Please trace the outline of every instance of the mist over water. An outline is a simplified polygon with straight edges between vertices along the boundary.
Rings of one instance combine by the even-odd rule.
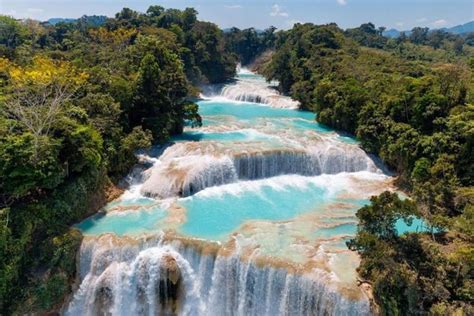
[[[235,81],[226,85],[205,87],[199,107],[205,125],[198,129],[185,129],[184,134],[174,138],[171,145],[141,156],[142,166],[131,173],[128,179],[130,188],[122,197],[106,206],[103,212],[77,225],[86,237],[81,248],[79,287],[66,307],[67,315],[177,315],[365,315],[370,313],[368,298],[357,285],[355,269],[360,261],[357,255],[346,248],[345,241],[355,234],[357,222],[355,211],[368,202],[369,197],[392,188],[392,178],[382,171],[377,163],[362,150],[354,139],[337,133],[317,123],[312,113],[297,110],[298,103],[280,94],[261,77],[241,68]]]

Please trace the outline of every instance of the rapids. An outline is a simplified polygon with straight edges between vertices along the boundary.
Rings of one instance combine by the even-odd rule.
[[[174,138],[171,143],[140,155],[140,164],[127,177],[129,188],[120,198],[108,204],[101,212],[77,225],[85,236],[79,255],[78,288],[64,309],[65,315],[370,315],[370,303],[365,292],[357,286],[358,256],[346,248],[345,243],[355,233],[357,222],[355,211],[368,202],[369,197],[385,190],[394,190],[391,177],[376,159],[366,154],[354,139],[337,133],[317,123],[312,113],[297,110],[298,103],[280,94],[261,77],[241,69],[235,81],[226,85],[205,87],[199,105],[204,125],[197,129],[186,128],[183,134]]]
[[[209,97],[213,97],[214,99],[229,100],[256,103],[270,105],[276,108],[293,109],[297,109],[299,104],[298,102],[286,96],[281,95],[275,88],[275,83],[267,83],[259,77],[245,69],[238,67],[239,77],[234,83],[223,85],[211,85],[203,88],[204,94]]]

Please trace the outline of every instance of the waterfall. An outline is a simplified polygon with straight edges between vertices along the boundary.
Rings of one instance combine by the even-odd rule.
[[[248,102],[265,104],[277,108],[296,109],[299,107],[299,103],[289,97],[281,95],[275,88],[271,86],[261,77],[255,75],[244,68],[238,68],[239,74],[244,78],[237,77],[234,83],[223,85],[213,85],[202,87],[204,98],[213,98],[220,97],[229,100],[243,102]]]
[[[258,264],[250,257],[243,261],[236,250],[231,253],[219,251],[208,251],[178,242],[167,243],[155,238],[147,240],[120,240],[110,235],[105,235],[98,238],[84,241],[80,252],[81,268],[80,274],[81,284],[66,311],[65,315],[154,315],[158,314],[171,315],[359,315],[369,314],[369,304],[365,297],[350,298],[343,295],[337,289],[327,285],[327,274],[323,271],[315,271],[312,278],[282,267]]]
[[[357,255],[346,248],[345,241],[353,235],[356,228],[355,210],[372,195],[389,188],[391,181],[353,139],[339,136],[316,123],[312,113],[288,110],[298,108],[298,102],[280,94],[262,78],[242,68],[235,81],[225,85],[214,85],[203,88],[203,96],[212,100],[199,101],[205,127],[198,129],[194,137],[183,138],[139,156],[139,163],[125,180],[129,187],[122,197],[110,203],[100,217],[92,217],[77,226],[86,234],[79,253],[77,289],[63,308],[66,315],[285,315],[370,315],[369,300],[356,283]],[[261,104],[239,104],[236,100]]]
[[[220,92],[220,96],[232,100],[244,102],[260,103],[269,105],[278,108],[283,108],[294,109],[298,108],[299,103],[285,96],[280,95],[276,90],[269,88],[258,83],[247,83],[237,82],[236,84],[228,85],[223,88]]]
[[[216,185],[229,183],[237,181],[235,170],[231,160],[227,157],[215,157],[208,155],[196,156],[198,155],[191,155],[171,160],[165,163],[159,163],[146,172],[147,179],[143,184],[140,190],[143,195],[153,197],[165,198],[179,196],[189,196],[207,187]]]
[[[288,174],[295,174],[309,176],[314,176],[322,174],[334,174],[344,172],[373,171],[377,173],[378,169],[366,153],[356,146],[346,145],[335,146],[329,143],[321,143],[305,149],[294,149],[290,148],[261,150],[255,149],[235,152],[206,145],[198,150],[195,143],[179,143],[168,148],[158,162],[146,172],[145,180],[141,189],[141,193],[147,196],[165,198],[177,196],[189,196],[208,187],[230,183],[240,180],[253,180]]]

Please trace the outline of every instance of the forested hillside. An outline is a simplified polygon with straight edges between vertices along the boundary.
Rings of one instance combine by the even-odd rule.
[[[54,25],[30,20],[20,21],[0,15],[0,297],[0,314],[7,315],[15,311],[22,313],[57,308],[69,290],[75,274],[75,255],[81,240],[80,233],[68,227],[94,212],[117,193],[112,183],[122,178],[136,161],[134,154],[137,149],[164,142],[172,135],[181,132],[185,124],[200,125],[197,105],[190,101],[197,91],[195,84],[224,81],[234,76],[236,63],[234,56],[225,47],[223,33],[215,24],[197,21],[195,9],[177,10],[151,6],[144,14],[125,8],[113,18],[93,24],[87,16],[71,23],[60,22]]]
[[[366,151],[379,155],[398,175],[398,183],[413,199],[402,201],[395,195],[387,193],[372,199],[372,205],[362,208],[357,214],[360,220],[357,237],[347,243],[350,248],[359,252],[362,257],[359,273],[364,282],[371,284],[382,313],[388,315],[412,315],[429,312],[438,315],[473,312],[474,286],[473,278],[474,258],[473,236],[474,218],[474,89],[472,71],[474,67],[474,48],[461,37],[440,31],[430,32],[426,29],[415,28],[409,37],[389,39],[382,36],[383,28],[377,29],[370,23],[357,28],[343,31],[334,24],[319,26],[308,24],[296,24],[291,30],[277,33],[272,57],[259,69],[270,80],[279,80],[279,90],[290,95],[301,102],[301,107],[315,112],[319,122],[357,136]],[[421,216],[426,220],[430,233],[415,233],[398,236],[394,224],[400,217],[409,220],[412,216]]]

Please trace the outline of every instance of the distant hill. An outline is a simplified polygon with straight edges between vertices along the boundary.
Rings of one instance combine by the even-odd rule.
[[[51,18],[45,22],[49,23],[48,24],[54,25],[61,22],[69,23],[74,22],[78,19],[70,18]]]
[[[455,34],[463,34],[467,33],[474,32],[474,21],[473,21],[460,25],[445,29],[442,30],[446,30],[448,32]]]
[[[387,30],[383,32],[383,36],[391,38],[396,38],[400,36],[401,31],[394,29],[390,29],[388,30]]]
[[[94,27],[103,25],[107,20],[107,16],[99,15],[95,15],[89,16],[85,15],[78,19],[70,18],[52,18],[46,21],[46,23],[53,25],[54,25],[61,22],[68,23],[72,23],[77,22],[90,26]]]
[[[474,21],[472,21],[464,24],[455,26],[450,28],[443,28],[439,30],[447,31],[446,32],[460,35],[472,32],[474,32]],[[390,29],[383,32],[383,35],[390,38],[395,38],[399,37],[401,32],[405,32],[406,35],[410,35],[411,31],[400,31],[396,29]]]

